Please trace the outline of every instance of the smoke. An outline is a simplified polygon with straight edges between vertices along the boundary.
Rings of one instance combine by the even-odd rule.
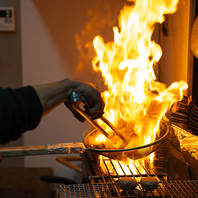
[[[105,42],[107,42],[112,40],[113,42],[113,27],[118,25],[118,17],[122,8],[123,4],[124,1],[118,1],[120,2],[112,1],[105,2],[103,1],[98,1],[94,7],[87,10],[88,21],[84,28],[78,33],[75,36],[76,47],[78,51],[79,55],[78,56],[78,64],[76,65],[75,76],[79,79],[97,84],[100,88],[104,89],[103,80],[100,74],[101,73],[95,73],[92,68],[92,61],[95,56],[96,56],[96,53],[93,47],[93,42],[94,38],[98,35],[102,36]]]

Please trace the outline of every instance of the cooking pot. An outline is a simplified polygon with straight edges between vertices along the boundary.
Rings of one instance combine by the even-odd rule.
[[[169,128],[169,124],[166,120],[162,120],[160,124],[160,130],[159,134],[154,142],[145,145],[141,145],[137,147],[125,149],[98,149],[98,145],[94,145],[92,139],[93,141],[94,136],[96,136],[101,132],[99,132],[95,129],[86,135],[84,139],[84,143],[82,142],[66,143],[62,143],[49,145],[33,146],[11,147],[6,147],[0,148],[0,156],[4,157],[15,156],[37,155],[56,154],[66,154],[79,153],[83,153],[87,150],[90,150],[104,156],[111,158],[111,159],[124,160],[127,158],[133,159],[133,160],[141,158],[147,156],[156,150],[157,150],[168,134],[170,129]]]

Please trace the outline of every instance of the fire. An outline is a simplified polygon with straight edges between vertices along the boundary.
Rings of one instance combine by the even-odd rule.
[[[138,175],[140,171],[143,175],[145,172],[145,171],[140,165],[139,167],[139,163],[143,163],[144,165],[144,159],[140,159],[137,165],[137,161],[134,161],[129,159],[125,162],[123,161],[111,160],[111,161],[101,155],[99,156],[100,160],[100,166],[102,167],[104,174],[109,174],[108,171],[109,171],[111,175],[115,175],[117,174],[122,175],[126,174],[127,175],[133,175],[131,174]],[[104,167],[107,166],[107,168]]]
[[[162,23],[164,20],[164,14],[170,14],[175,12],[178,0],[167,1],[165,0],[140,0],[142,1],[137,1],[132,5],[125,5],[120,13],[118,27],[113,27],[114,39],[115,40],[105,43],[101,36],[95,36],[93,43],[97,55],[92,62],[94,71],[101,72],[105,84],[107,88],[102,94],[105,104],[104,116],[117,127],[122,134],[130,140],[129,144],[124,148],[130,148],[150,143],[154,141],[157,133],[158,132],[161,119],[174,102],[182,99],[184,90],[188,87],[187,83],[183,81],[173,83],[168,89],[165,84],[156,81],[156,77],[154,71],[154,67],[160,59],[162,55],[162,50],[160,46],[151,39],[154,29],[156,23]],[[106,138],[101,134],[97,139],[98,142],[105,142]],[[110,133],[110,129],[103,123],[99,122],[103,129]],[[113,146],[118,149],[121,144],[118,144]]]

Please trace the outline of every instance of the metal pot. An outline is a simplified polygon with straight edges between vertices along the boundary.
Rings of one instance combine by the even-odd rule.
[[[86,147],[86,150],[90,150],[99,154],[107,157],[113,159],[121,160],[125,160],[127,158],[133,159],[134,160],[148,156],[148,155],[157,150],[168,134],[170,129],[169,130],[169,125],[166,121],[162,120],[160,126],[160,133],[159,137],[156,138],[155,142],[149,144],[143,145],[137,147],[126,149],[106,150],[108,149],[95,149],[97,148],[93,145],[92,145],[90,140],[93,139],[92,136],[96,136],[100,133],[96,130],[94,130],[89,133],[84,139],[84,143]]]
[[[96,129],[90,132],[84,139],[84,143],[80,142],[68,143],[64,143],[48,145],[36,146],[32,146],[12,147],[8,147],[0,148],[0,156],[4,157],[15,156],[37,155],[54,154],[64,154],[83,153],[87,150],[90,150],[104,156],[111,158],[111,159],[124,160],[127,158],[133,159],[133,160],[141,158],[147,156],[156,150],[157,150],[168,134],[170,129],[169,130],[169,125],[166,121],[162,120],[160,126],[160,132],[158,137],[157,137],[155,142],[145,145],[140,145],[142,146],[126,149],[109,150],[105,149],[97,149],[96,146],[92,145],[90,140],[92,139],[93,141],[93,136],[94,136],[100,133]]]

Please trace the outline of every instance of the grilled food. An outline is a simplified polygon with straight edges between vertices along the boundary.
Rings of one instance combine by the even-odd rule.
[[[136,179],[129,177],[122,177],[119,181],[119,187],[124,190],[129,190],[127,191],[132,190],[138,185],[138,181],[137,183]]]
[[[151,191],[157,188],[159,184],[157,179],[153,177],[145,177],[141,179],[140,182],[141,185],[143,189],[150,191]]]

